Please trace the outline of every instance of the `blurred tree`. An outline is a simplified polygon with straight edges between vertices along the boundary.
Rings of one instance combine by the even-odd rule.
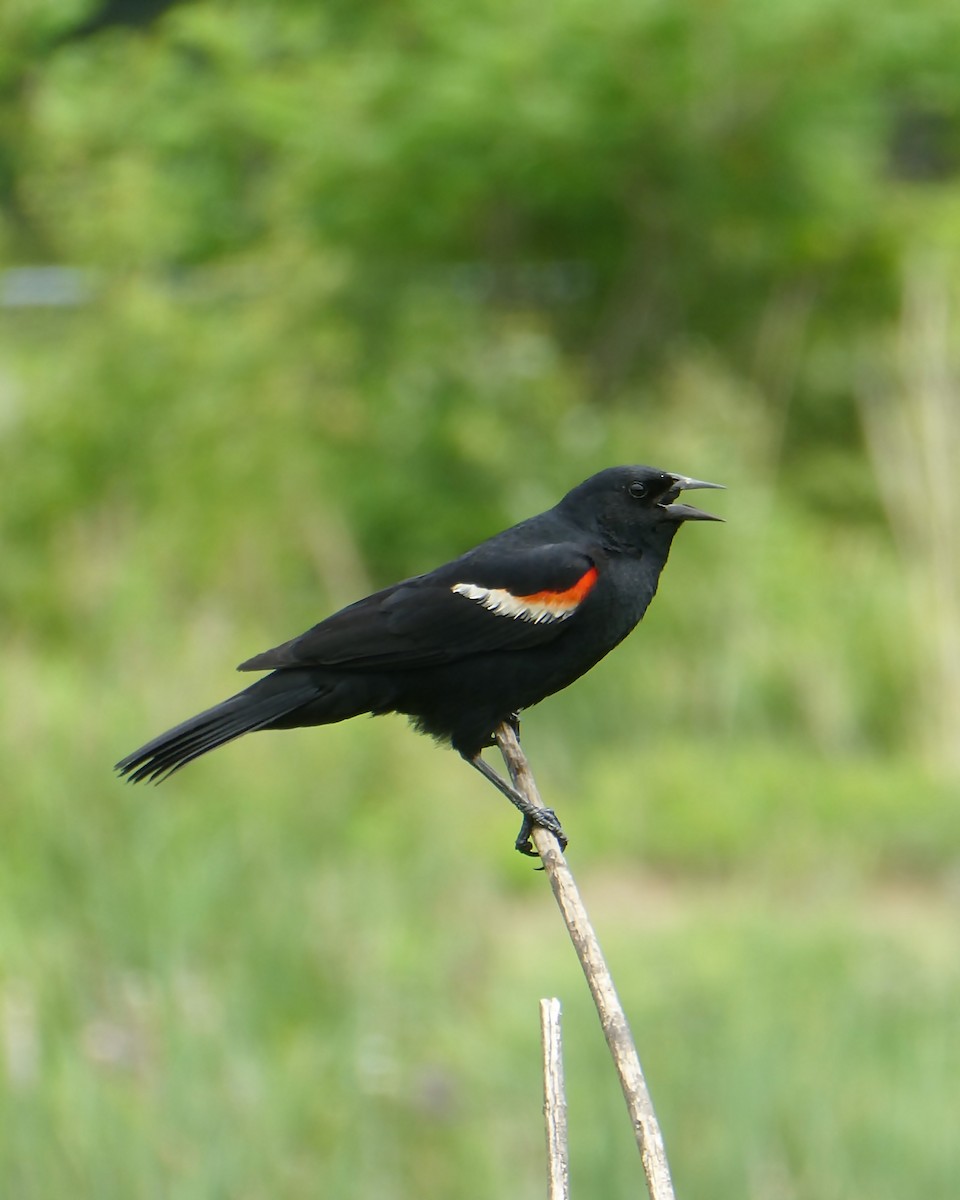
[[[570,1],[558,9],[492,0],[464,9],[429,0],[389,4],[175,4],[145,37],[124,27],[63,45],[56,36],[99,17],[51,1],[0,15],[0,77],[15,81],[0,127],[0,246],[7,262],[49,261],[87,270],[93,299],[79,312],[14,312],[5,318],[21,391],[0,454],[6,473],[32,462],[3,525],[9,562],[0,590],[11,610],[63,621],[70,588],[50,589],[36,552],[69,572],[64,511],[95,527],[165,513],[155,528],[172,588],[210,588],[231,578],[262,589],[263,572],[240,566],[270,561],[275,579],[306,582],[303,560],[281,546],[315,545],[318,570],[336,597],[427,564],[552,498],[562,486],[606,461],[643,456],[653,430],[664,445],[672,413],[694,380],[701,398],[681,410],[686,442],[708,429],[700,455],[746,454],[755,472],[789,478],[792,501],[851,525],[883,519],[854,401],[860,362],[881,348],[899,309],[903,258],[915,241],[955,229],[946,134],[937,171],[890,170],[891,157],[906,163],[904,113],[936,111],[946,127],[960,110],[960,80],[952,58],[960,12],[939,0],[912,5],[801,1],[772,14],[755,0],[672,5]],[[202,528],[173,519],[187,507],[208,514]]]
[[[183,0],[104,0],[78,24],[61,36],[61,41],[78,41],[118,26],[145,29],[152,25],[170,8]]]

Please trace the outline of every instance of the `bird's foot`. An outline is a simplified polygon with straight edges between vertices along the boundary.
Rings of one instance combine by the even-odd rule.
[[[537,856],[537,851],[533,848],[531,836],[534,827],[538,826],[553,834],[563,851],[568,843],[559,820],[553,810],[533,804],[522,794],[483,760],[482,755],[478,753],[467,760],[504,795],[508,798],[523,815],[523,823],[515,843],[516,850],[526,855]]]
[[[538,852],[532,841],[532,833],[535,826],[543,828],[554,835],[562,852],[567,848],[568,840],[553,809],[537,808],[530,813],[524,813],[523,821],[515,842],[515,847],[518,852],[529,857],[539,857]]]

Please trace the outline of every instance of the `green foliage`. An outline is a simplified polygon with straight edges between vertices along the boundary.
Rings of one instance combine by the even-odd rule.
[[[960,706],[956,572],[957,334],[957,12],[943,3],[725,3],[402,4],[177,4],[148,30],[65,37],[89,6],[43,2],[0,11],[0,266],[53,264],[79,271],[82,305],[0,309],[0,612],[7,632],[0,720],[4,828],[0,885],[0,1193],[19,1197],[540,1195],[536,998],[556,990],[566,1007],[575,1190],[587,1196],[635,1195],[639,1170],[584,990],[539,878],[509,852],[513,814],[458,762],[393,721],[244,740],[155,792],[112,782],[108,764],[150,734],[227,694],[230,666],[370,589],[438,563],[612,462],[650,461],[730,485],[715,503],[729,524],[684,530],[644,628],[595,672],[524,720],[524,744],[571,834],[573,859],[635,1025],[682,1194],[717,1197],[952,1196],[955,1190],[956,914],[949,892],[960,856],[954,731]]]

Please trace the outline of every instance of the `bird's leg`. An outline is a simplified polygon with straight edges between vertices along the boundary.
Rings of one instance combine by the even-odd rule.
[[[530,835],[534,826],[544,828],[555,836],[562,850],[566,848],[567,840],[560,823],[553,810],[534,805],[496,772],[482,757],[479,752],[466,760],[473,766],[519,809],[523,815],[523,822],[515,844],[517,850],[528,856],[536,857],[537,853],[532,844]]]

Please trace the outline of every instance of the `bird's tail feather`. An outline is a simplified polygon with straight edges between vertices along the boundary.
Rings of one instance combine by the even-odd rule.
[[[116,763],[117,772],[134,782],[149,781],[159,782],[196,758],[246,733],[266,727],[319,698],[320,690],[315,684],[306,683],[282,688],[267,686],[278,679],[278,674],[259,681],[251,687],[167,731]]]

